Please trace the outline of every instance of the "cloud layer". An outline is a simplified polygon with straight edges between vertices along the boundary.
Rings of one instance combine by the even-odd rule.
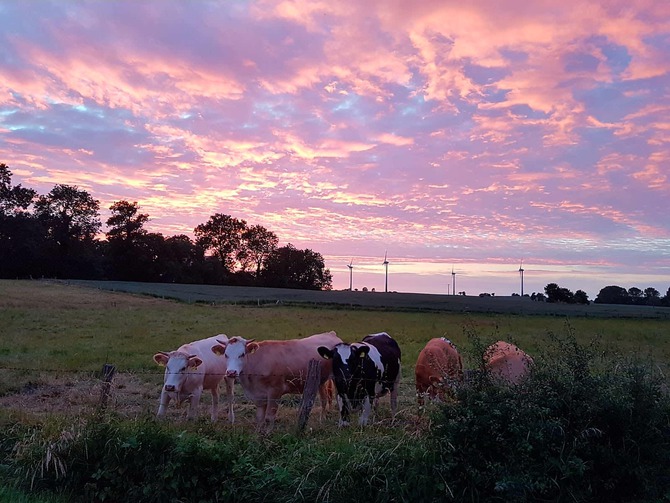
[[[222,212],[274,230],[283,241],[324,254],[338,288],[349,287],[348,261],[355,256],[357,286],[383,288],[382,256],[388,249],[393,290],[444,292],[451,283],[451,265],[459,266],[469,293],[518,291],[517,265],[522,258],[535,292],[551,281],[595,295],[606,284],[658,288],[663,295],[670,284],[670,3],[651,0],[534,2],[354,1],[319,0],[202,2],[155,1],[59,2],[9,0],[0,7],[0,155],[18,182],[46,193],[58,182],[86,188],[105,208],[121,198],[136,202],[151,216],[150,229],[169,235],[187,233],[214,213]]]

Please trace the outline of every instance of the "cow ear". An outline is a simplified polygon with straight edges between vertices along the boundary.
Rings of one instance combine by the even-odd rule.
[[[169,355],[168,354],[163,352],[159,352],[154,355],[153,358],[156,364],[163,366],[167,365],[169,359]]]
[[[197,368],[199,366],[203,363],[202,359],[197,356],[190,356],[188,362],[188,366],[193,368]]]
[[[330,349],[324,346],[320,346],[317,350],[320,356],[325,359],[332,359],[333,355],[333,351]]]
[[[246,353],[251,354],[255,352],[255,351],[259,349],[259,344],[252,339],[250,339],[246,344]]]
[[[226,344],[222,342],[217,340],[218,344],[211,347],[211,351],[216,354],[219,355],[224,355],[226,347]]]

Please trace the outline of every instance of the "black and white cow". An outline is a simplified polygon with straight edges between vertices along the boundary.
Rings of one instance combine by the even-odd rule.
[[[322,357],[333,361],[333,376],[338,395],[337,399],[340,411],[340,426],[348,426],[350,411],[362,405],[363,410],[359,418],[359,425],[367,425],[372,406],[378,398],[390,391],[391,411],[395,415],[397,408],[397,397],[400,375],[401,351],[396,341],[386,333],[379,333],[366,336],[363,341],[351,344],[345,343],[338,344],[331,348],[323,346],[318,347],[318,352]]]

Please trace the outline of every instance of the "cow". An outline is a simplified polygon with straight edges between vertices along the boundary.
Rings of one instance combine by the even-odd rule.
[[[363,410],[359,418],[359,426],[367,425],[372,405],[376,405],[379,398],[390,391],[391,413],[395,415],[397,408],[397,399],[401,362],[401,351],[396,341],[385,332],[365,336],[363,341],[351,344],[345,343],[319,347],[318,352],[324,359],[333,361],[333,378],[335,383],[340,414],[339,426],[348,426],[350,421],[350,411],[361,406]]]
[[[523,351],[513,344],[502,341],[498,341],[487,348],[484,354],[484,369],[493,380],[498,382],[512,384],[518,384],[521,380],[527,376],[533,363],[533,359]]]
[[[229,340],[224,333],[219,335],[185,344],[174,351],[168,352],[158,352],[152,358],[158,365],[165,366],[164,383],[162,389],[157,417],[161,419],[165,416],[169,402],[173,398],[180,404],[188,399],[190,403],[187,418],[192,419],[197,418],[197,409],[203,390],[210,390],[212,395],[211,420],[216,421],[218,416],[219,384],[225,378],[228,400],[228,415],[230,423],[234,423],[233,400],[233,391],[234,379],[226,378],[226,362],[212,354],[211,346],[219,340]]]
[[[442,337],[429,340],[419,354],[415,368],[415,379],[417,398],[419,407],[423,407],[426,394],[432,400],[445,401],[445,394],[452,394],[451,390],[453,386],[463,381],[463,365],[461,356],[456,347],[449,339]]]
[[[220,340],[210,348],[211,352],[223,356],[222,360],[226,360],[228,378],[237,378],[247,396],[256,406],[256,427],[258,431],[271,431],[274,426],[279,400],[284,394],[301,394],[304,390],[310,359],[319,360],[317,348],[323,345],[335,345],[343,341],[332,331],[300,339],[256,341],[239,337],[232,337],[228,340]],[[326,411],[328,405],[327,394],[327,382],[332,376],[332,366],[330,362],[321,362],[320,391],[322,414]]]

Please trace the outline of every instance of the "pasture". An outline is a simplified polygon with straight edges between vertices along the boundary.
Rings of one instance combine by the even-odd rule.
[[[548,335],[570,332],[583,344],[600,338],[604,350],[648,356],[668,375],[670,360],[670,321],[655,319],[547,316],[444,311],[420,311],[332,307],[297,307],[278,304],[185,303],[153,296],[109,291],[57,282],[35,281],[0,281],[0,384],[0,402],[8,409],[18,409],[27,414],[71,409],[79,413],[97,399],[96,376],[106,362],[115,365],[118,373],[113,396],[120,409],[134,418],[156,408],[163,372],[150,358],[157,350],[169,351],[186,342],[222,333],[260,340],[297,338],[334,329],[343,340],[353,343],[369,333],[387,331],[398,341],[403,352],[403,362],[400,401],[401,407],[411,419],[415,402],[413,369],[419,352],[430,338],[444,336],[453,341],[462,353],[466,369],[479,367],[477,348],[472,339],[488,342],[511,340],[531,354],[535,354],[546,344]],[[237,386],[238,406],[247,409]],[[209,397],[205,393],[201,413],[205,415]],[[151,285],[138,285],[148,292]],[[179,286],[170,285],[174,293]]]
[[[398,341],[404,354],[398,416],[392,422],[387,399],[382,401],[373,425],[364,430],[359,428],[338,429],[336,406],[319,422],[319,408],[315,406],[306,432],[301,438],[295,430],[299,397],[282,398],[275,432],[260,449],[288,448],[321,456],[326,452],[349,452],[355,444],[369,450],[369,462],[392,455],[375,443],[374,437],[390,442],[403,452],[433,430],[434,415],[418,413],[414,388],[414,362],[428,339],[443,336],[452,340],[461,351],[466,368],[479,368],[482,347],[499,339],[512,341],[533,356],[542,354],[558,338],[567,337],[586,348],[596,339],[598,356],[635,356],[666,377],[670,368],[670,322],[665,318],[620,318],[503,313],[443,311],[333,305],[294,305],[268,302],[214,303],[181,302],[156,296],[104,290],[58,282],[30,281],[0,281],[0,424],[63,424],[99,413],[100,371],[105,363],[115,364],[117,372],[112,385],[111,401],[104,412],[130,424],[152,425],[164,373],[151,359],[156,350],[169,351],[186,342],[222,333],[260,340],[297,338],[334,329],[343,340],[354,343],[368,333],[386,331]],[[167,427],[202,435],[225,435],[225,442],[252,444],[254,407],[246,401],[236,385],[236,424],[228,425],[223,410],[216,426],[207,423],[210,394],[203,394],[198,422],[189,424],[182,420],[184,409],[170,408]],[[330,492],[334,480],[330,480],[327,492],[318,494],[321,501],[338,501]],[[295,461],[309,467],[309,459]],[[296,481],[298,492],[306,480]],[[389,496],[378,500],[394,501]]]

